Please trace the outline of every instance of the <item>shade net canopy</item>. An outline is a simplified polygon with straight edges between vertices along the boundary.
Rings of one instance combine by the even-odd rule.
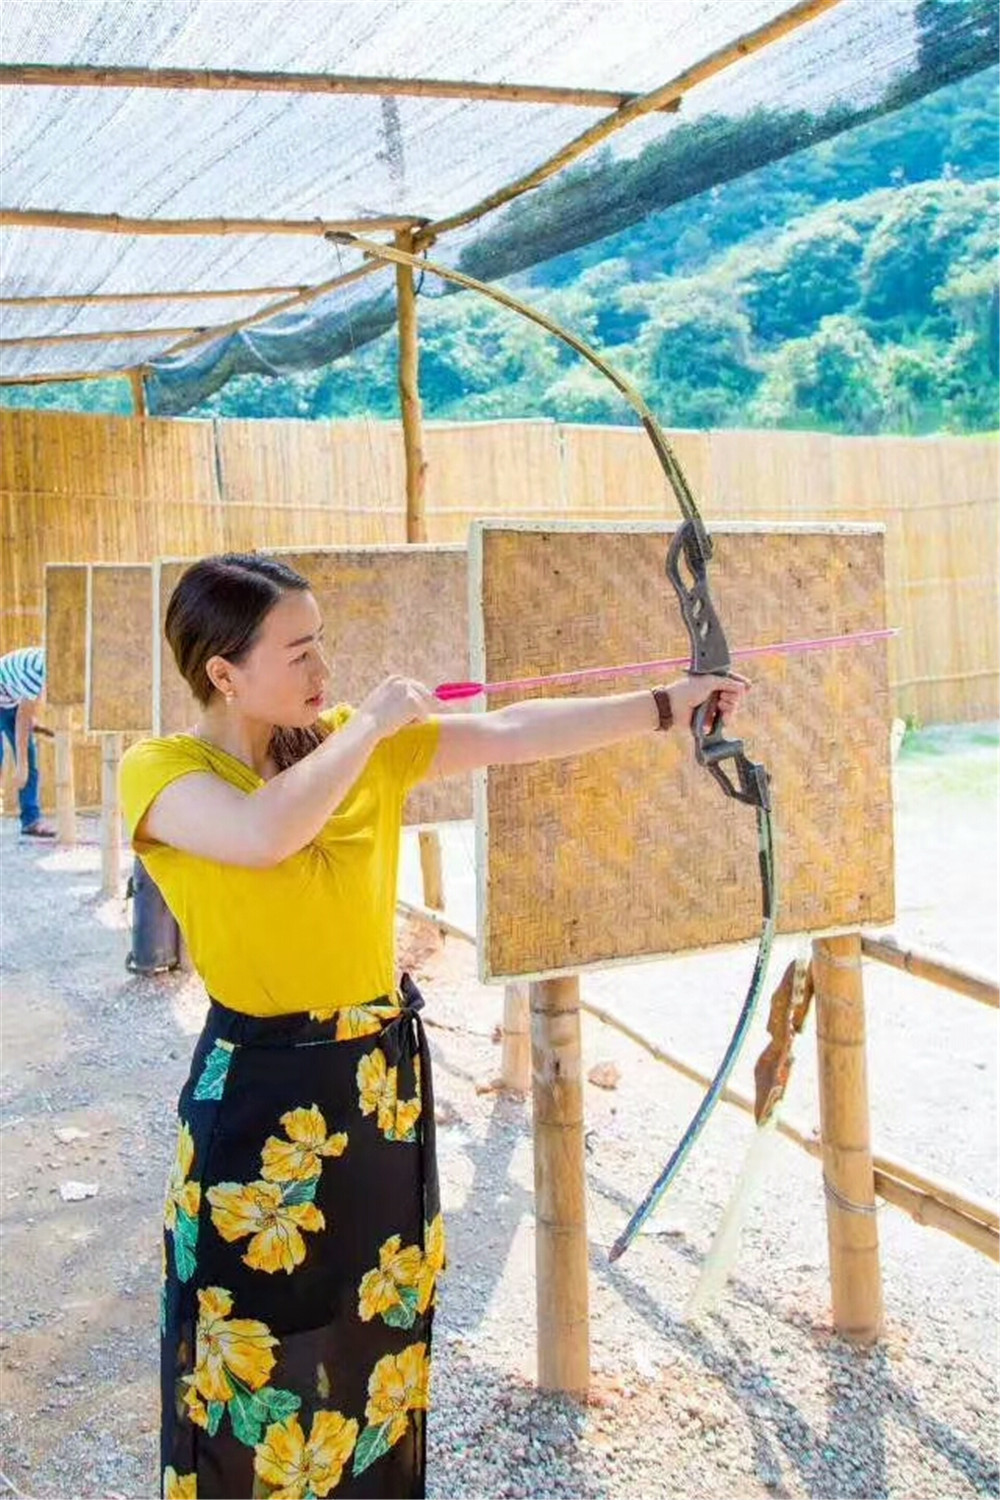
[[[151,411],[182,413],[238,374],[284,372],[331,363],[386,330],[395,318],[394,273],[329,237],[343,227],[385,242],[407,232],[436,259],[485,280],[496,280],[608,235],[662,208],[893,109],[997,61],[997,8],[983,0],[812,0],[790,7],[765,0],[532,0],[296,0],[5,0],[0,23],[0,378],[6,382],[142,370]],[[428,276],[424,295],[443,290]]]

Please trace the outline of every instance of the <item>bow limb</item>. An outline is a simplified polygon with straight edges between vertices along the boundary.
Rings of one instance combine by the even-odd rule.
[[[710,597],[706,566],[712,555],[712,543],[685,476],[658,421],[637,389],[591,346],[535,308],[503,290],[421,256],[344,232],[329,232],[326,239],[350,246],[369,258],[428,271],[446,281],[477,292],[534,323],[571,348],[609,380],[638,416],[677,502],[683,520],[668,551],[667,575],[675,590],[691,643],[691,675],[731,673],[730,650]],[[610,1251],[609,1258],[616,1261],[651,1214],[683,1164],[721,1096],[748,1033],[763,988],[776,920],[776,883],[768,772],[747,758],[741,741],[726,739],[714,695],[695,713],[691,725],[697,761],[706,767],[727,795],[755,807],[762,897],[762,930],[751,981],[726,1052],[706,1093],[673,1154]],[[735,780],[723,768],[732,761]]]

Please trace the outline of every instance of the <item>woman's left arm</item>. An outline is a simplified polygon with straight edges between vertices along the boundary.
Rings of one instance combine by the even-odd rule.
[[[660,728],[660,713],[652,692],[645,690],[625,694],[583,698],[532,699],[487,713],[441,716],[439,744],[428,775],[439,778],[468,772],[490,765],[516,764],[571,756],[595,750]],[[674,727],[688,728],[693,711],[714,692],[719,692],[723,717],[728,720],[736,714],[749,685],[744,679],[708,675],[681,679],[667,687]]]

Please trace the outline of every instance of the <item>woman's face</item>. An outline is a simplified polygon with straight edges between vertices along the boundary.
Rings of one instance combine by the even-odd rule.
[[[285,592],[264,619],[254,646],[240,664],[224,663],[227,675],[219,683],[221,692],[232,691],[239,711],[248,717],[286,728],[302,728],[313,724],[324,705],[329,672],[322,649],[323,625],[318,607],[311,591],[299,590]]]

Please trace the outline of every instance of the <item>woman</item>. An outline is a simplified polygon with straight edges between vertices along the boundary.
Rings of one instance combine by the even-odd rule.
[[[173,1497],[423,1495],[432,1312],[444,1250],[436,1171],[430,1063],[418,1013],[423,1001],[408,975],[397,985],[392,944],[403,799],[421,778],[466,773],[477,767],[570,755],[681,722],[715,689],[725,713],[736,711],[745,683],[710,676],[620,696],[527,702],[492,713],[435,717],[436,700],[420,683],[394,676],[379,684],[357,708],[323,709],[327,677],[319,611],[305,579],[274,558],[226,554],[188,568],[170,600],[164,628],[178,664],[202,709],[192,732],[135,744],[122,760],[122,795],[133,842],[176,917],[212,1002],[180,1100],[178,1145],[166,1199],[161,1323],[163,1494]]]

